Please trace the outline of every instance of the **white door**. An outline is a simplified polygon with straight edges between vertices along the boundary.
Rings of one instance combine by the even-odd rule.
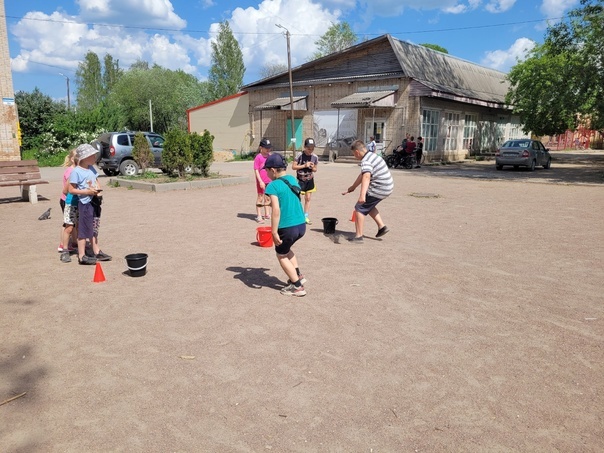
[[[370,143],[370,137],[373,136],[376,142],[376,153],[381,154],[386,139],[385,134],[385,119],[379,118],[374,119],[365,121],[365,128],[364,139],[365,143]]]

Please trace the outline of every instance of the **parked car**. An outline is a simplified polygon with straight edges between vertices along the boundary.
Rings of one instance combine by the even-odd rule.
[[[132,155],[135,133],[131,131],[125,131],[123,132],[110,132],[102,134],[95,140],[91,143],[99,150],[99,155],[97,164],[102,171],[108,176],[114,176],[118,174],[129,176],[137,175],[141,166],[135,160]],[[149,142],[150,148],[154,156],[154,162],[153,167],[162,168],[162,152],[165,139],[161,135],[151,132],[143,132],[143,134]]]
[[[497,170],[502,170],[505,164],[516,168],[523,166],[528,168],[533,172],[536,166],[543,166],[543,168],[548,169],[551,167],[551,156],[549,152],[549,148],[545,148],[541,141],[529,139],[516,139],[507,141],[495,152],[496,160],[496,166]]]

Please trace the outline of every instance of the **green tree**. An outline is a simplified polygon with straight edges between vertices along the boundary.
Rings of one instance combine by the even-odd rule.
[[[117,105],[122,125],[132,130],[150,130],[149,101],[151,101],[154,130],[161,133],[175,127],[186,128],[186,109],[211,101],[207,82],[199,82],[195,77],[180,70],[174,72],[156,65],[149,69],[130,69],[123,74],[113,88],[109,101]]]
[[[203,176],[208,176],[210,166],[213,160],[213,144],[214,136],[210,134],[208,130],[204,130],[204,134],[200,135],[196,133],[190,134],[190,141],[194,167],[198,169]]]
[[[117,82],[123,73],[123,71],[119,66],[119,60],[114,60],[110,54],[106,54],[104,58],[103,79],[103,83],[104,95],[105,99],[111,92],[114,86]]]
[[[76,73],[77,94],[76,95],[78,110],[92,110],[99,105],[104,98],[106,93],[103,85],[102,70],[100,59],[96,53],[89,51],[85,56],[83,62],[79,63]]]
[[[579,123],[587,120],[594,129],[604,128],[604,43],[604,7],[601,0],[581,0],[580,7],[569,12],[567,20],[547,28],[543,44],[536,45],[530,52],[527,58],[513,67],[508,76],[510,87],[506,100],[520,117],[525,127],[525,132],[531,131],[538,135],[549,135],[561,133],[568,129],[574,129]]]
[[[44,94],[36,87],[32,93],[18,91],[15,95],[15,102],[18,109],[22,138],[22,148],[26,150],[37,148],[41,145],[41,137],[43,133],[51,131],[55,115],[66,110],[65,104],[54,101],[50,96]]]
[[[191,147],[190,135],[182,129],[178,128],[174,128],[166,132],[164,145],[162,153],[162,163],[167,172],[170,173],[177,170],[180,178],[185,175],[185,168],[193,165],[193,153]]]
[[[274,64],[266,64],[260,68],[260,74],[261,78],[267,78],[279,74],[283,73],[288,71],[288,64],[276,63]]]
[[[420,44],[420,45],[443,53],[448,54],[448,50],[446,48],[439,46],[441,45],[426,43]]]
[[[132,155],[137,163],[140,165],[143,175],[147,170],[154,162],[154,155],[151,150],[148,140],[142,132],[137,132],[134,138],[134,142],[132,151]]]
[[[210,92],[212,100],[219,99],[237,93],[243,84],[243,78],[245,71],[241,49],[231,30],[228,21],[220,22],[217,39],[211,43],[212,49],[212,62],[208,77],[210,85]]]
[[[358,40],[357,35],[352,30],[350,26],[347,22],[342,22],[338,23],[332,23],[328,29],[315,43],[317,46],[317,50],[313,55],[311,59],[317,59],[332,53],[340,51],[350,47],[356,44]]]

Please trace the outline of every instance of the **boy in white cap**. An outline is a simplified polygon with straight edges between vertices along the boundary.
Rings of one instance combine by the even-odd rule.
[[[82,144],[76,148],[76,156],[78,160],[78,164],[71,173],[69,179],[69,193],[79,197],[78,208],[79,221],[78,225],[78,260],[79,264],[86,265],[96,264],[97,261],[106,261],[111,260],[111,256],[104,254],[100,249],[98,243],[98,227],[95,233],[95,209],[92,204],[93,197],[98,197],[102,191],[97,179],[97,173],[93,166],[95,162],[97,150],[89,144]],[[85,251],[87,238],[89,240],[95,256],[91,257],[86,255]]]
[[[314,173],[317,171],[318,157],[314,152],[315,146],[315,142],[313,138],[307,138],[304,143],[304,151],[297,157],[296,161],[292,163],[292,169],[296,170],[298,183],[301,189],[301,195],[304,195],[304,208],[305,222],[310,225],[312,223],[309,218],[309,212],[312,193],[316,191],[316,186],[314,180]]]

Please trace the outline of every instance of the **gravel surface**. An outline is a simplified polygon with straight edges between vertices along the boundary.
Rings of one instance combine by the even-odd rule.
[[[286,280],[272,250],[256,245],[254,180],[238,186],[158,193],[105,186],[100,245],[114,260],[101,264],[107,281],[93,284],[94,266],[60,263],[57,251],[61,222],[58,202],[62,169],[42,169],[51,183],[37,188],[43,199],[36,205],[17,201],[18,188],[0,188],[0,314],[0,402],[27,392],[23,396],[0,406],[0,452],[82,452],[87,451],[178,452],[334,452],[545,451],[599,452],[604,450],[604,222],[604,166],[598,157],[574,160],[555,159],[551,170],[497,172],[492,161],[393,171],[396,192],[379,206],[390,233],[375,240],[376,225],[368,219],[364,245],[347,243],[355,228],[349,220],[357,194],[341,195],[360,171],[356,164],[320,164],[307,235],[294,247],[307,280],[307,297],[290,299],[278,293]],[[136,279],[126,275],[125,254],[149,253],[148,275]],[[233,175],[253,175],[251,162],[216,163],[212,169]],[[339,218],[336,235],[323,235],[322,217]],[[51,220],[37,220],[48,207],[52,207]]]

